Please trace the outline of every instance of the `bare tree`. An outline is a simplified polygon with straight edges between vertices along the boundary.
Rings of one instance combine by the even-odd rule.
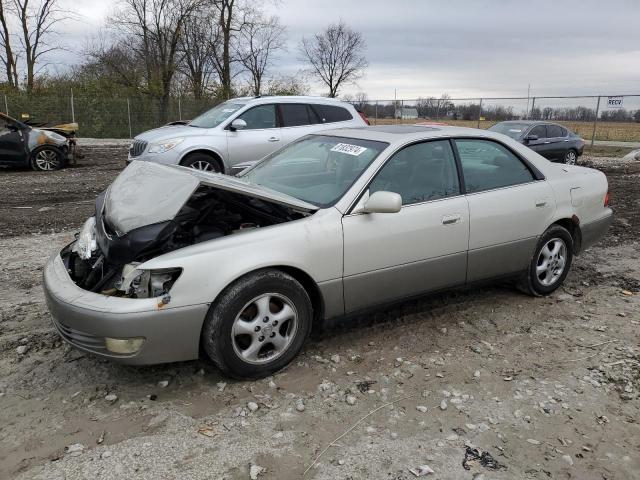
[[[180,69],[186,80],[195,99],[200,99],[204,97],[211,86],[211,78],[217,71],[214,64],[214,58],[216,54],[215,46],[220,43],[220,29],[216,22],[213,8],[205,7],[198,10],[185,25],[184,32],[181,38],[180,47],[183,60]]]
[[[277,16],[265,18],[259,15],[254,18],[246,21],[239,33],[238,57],[240,62],[249,74],[251,79],[253,94],[257,96],[261,94],[263,78],[267,70],[273,63],[275,53],[284,47],[285,35],[285,28],[280,22]]]
[[[49,43],[50,38],[56,34],[54,27],[61,21],[69,17],[69,13],[59,7],[59,0],[12,0],[15,13],[19,23],[21,32],[19,38],[26,65],[26,87],[28,91],[33,90],[36,73],[36,68],[42,56],[55,50],[60,50],[61,46]]]
[[[309,64],[311,72],[315,76],[329,88],[329,97],[336,97],[341,86],[346,83],[352,83],[362,76],[364,69],[369,65],[363,54],[365,47],[365,43],[361,33],[353,30],[341,21],[337,24],[332,24],[324,31],[314,35],[311,39],[303,38],[299,46],[304,61]]]
[[[124,37],[124,41],[135,53],[138,61],[144,64],[146,85],[142,86],[143,91],[159,99],[160,121],[166,122],[168,115],[168,109],[173,79],[181,59],[181,53],[179,49],[184,30],[189,19],[206,0],[121,0],[120,4],[121,8],[113,19],[114,24],[119,28]]]
[[[9,16],[10,12],[5,4],[6,0],[0,0],[0,48],[3,50],[0,53],[0,58],[5,68],[6,73],[7,83],[11,88],[18,88],[17,56],[13,50],[11,42],[11,34],[9,24]]]
[[[233,58],[233,43],[237,34],[241,29],[247,14],[247,10],[240,5],[238,0],[213,0],[215,11],[217,28],[219,29],[219,41],[214,44],[214,54],[213,58],[215,67],[218,74],[221,86],[221,94],[223,98],[227,99],[231,97],[232,93],[233,64],[237,62],[237,58]]]

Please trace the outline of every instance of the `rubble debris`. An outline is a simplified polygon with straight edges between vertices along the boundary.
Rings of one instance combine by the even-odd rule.
[[[421,465],[414,468],[410,468],[408,469],[410,473],[417,477],[421,477],[426,476],[430,474],[434,474],[436,472],[428,465]]]
[[[492,456],[488,451],[480,451],[479,449],[466,446],[465,454],[462,465],[465,470],[471,470],[469,463],[478,463],[482,466],[488,469],[493,470],[506,469],[507,467],[501,464],[496,460]]]

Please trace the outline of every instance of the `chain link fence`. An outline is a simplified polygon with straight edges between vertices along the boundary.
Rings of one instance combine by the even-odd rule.
[[[373,100],[353,102],[358,109],[364,112],[373,125],[432,122],[479,128],[488,128],[499,121],[526,119],[554,121],[563,124],[588,141],[627,142],[640,143],[640,94],[634,95],[568,96],[493,98],[423,98],[403,100]],[[79,123],[79,133],[80,137],[105,138],[131,138],[140,133],[162,125],[159,100],[146,97],[106,97],[83,95],[74,96],[72,92],[67,95],[4,94],[4,105],[0,106],[7,114],[20,120],[28,120],[34,124],[54,124],[75,121]],[[216,105],[217,101],[209,99],[200,100],[186,97],[169,99],[167,121],[189,120]]]
[[[499,98],[501,97],[479,98],[422,98],[406,100],[375,100],[352,102],[356,108],[365,113],[373,125],[396,124],[436,123],[486,129],[499,122],[509,120],[542,120],[560,123],[573,131],[592,144],[597,140],[609,143],[622,142],[636,144],[640,143],[640,94],[636,95],[566,96]]]

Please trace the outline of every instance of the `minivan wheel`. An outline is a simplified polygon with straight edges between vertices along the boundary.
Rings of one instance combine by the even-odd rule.
[[[548,295],[561,286],[569,271],[573,256],[573,240],[571,235],[565,228],[558,225],[553,225],[540,237],[534,254],[531,260],[527,274],[523,277],[519,286],[526,293],[536,296]]]
[[[283,368],[298,354],[310,332],[312,320],[312,306],[308,294],[299,282],[289,275],[278,270],[263,270],[248,275],[238,280],[224,290],[208,311],[202,335],[202,342],[204,350],[221,371],[229,376],[241,379],[266,377]]]
[[[187,156],[181,163],[181,165],[195,169],[200,170],[218,173],[222,172],[222,168],[220,163],[217,159],[212,156],[205,153],[195,153]]]
[[[575,150],[571,149],[566,152],[564,159],[564,163],[570,165],[575,165],[577,162],[577,157],[578,159],[577,153]]]
[[[62,152],[57,148],[50,146],[44,146],[32,152],[31,159],[31,168],[36,171],[49,171],[61,169],[64,163],[63,161]]]

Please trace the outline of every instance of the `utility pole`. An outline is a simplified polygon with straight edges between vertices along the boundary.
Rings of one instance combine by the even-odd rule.
[[[527,103],[525,115],[525,119],[529,119],[529,110],[530,92],[530,84],[528,84],[527,97]]]

